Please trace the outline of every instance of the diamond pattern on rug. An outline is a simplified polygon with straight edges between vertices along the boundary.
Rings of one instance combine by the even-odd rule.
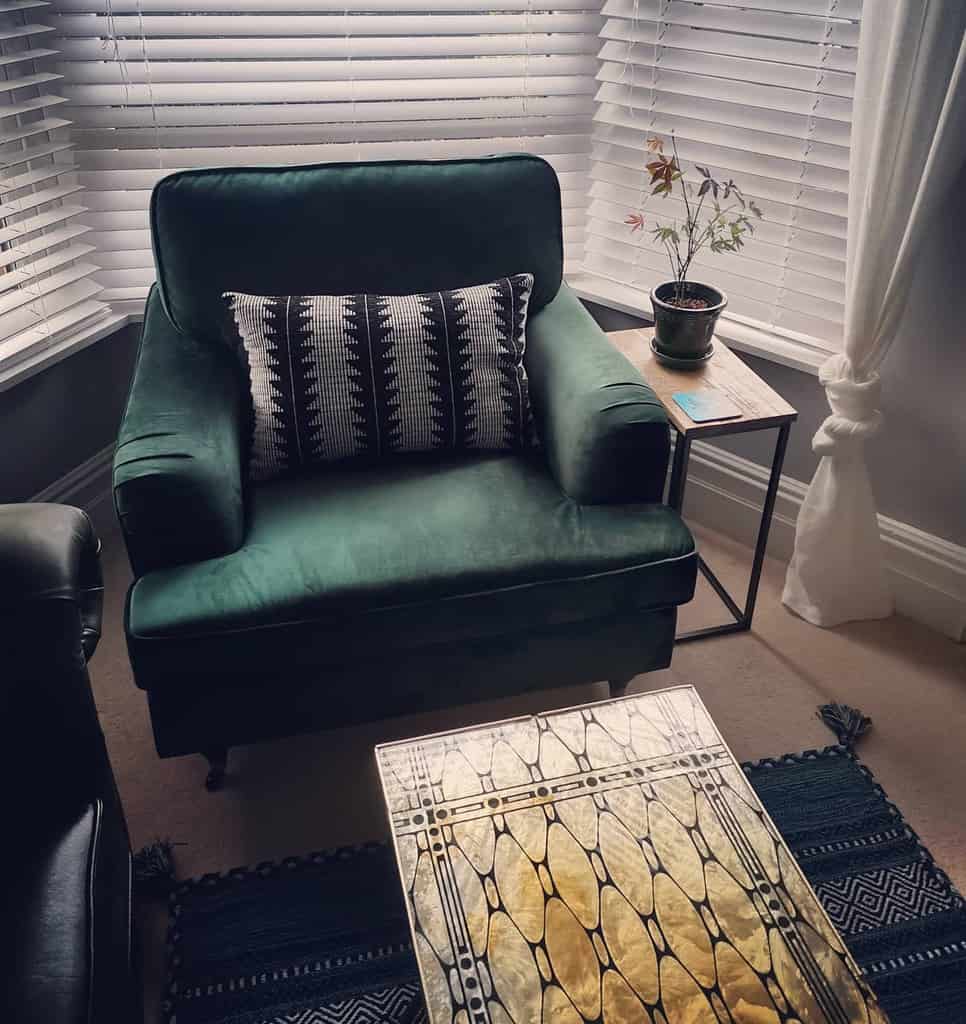
[[[325,1005],[271,1018],[263,1024],[428,1024],[419,983],[410,982],[332,1002]]]
[[[918,861],[817,883],[814,888],[836,927],[845,937],[957,908],[957,903],[947,887],[940,882],[927,864]]]

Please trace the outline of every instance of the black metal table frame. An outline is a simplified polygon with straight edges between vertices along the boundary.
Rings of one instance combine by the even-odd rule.
[[[744,608],[740,608],[713,571],[699,554],[698,559],[699,570],[732,616],[732,622],[697,629],[677,635],[674,642],[682,643],[709,637],[747,631],[751,628],[771,523],[780,482],[791,422],[778,424],[778,434],[769,479],[762,511]],[[692,439],[676,431],[675,448],[667,503],[681,513],[682,509]],[[715,435],[774,429],[774,423],[732,431],[722,430]]]

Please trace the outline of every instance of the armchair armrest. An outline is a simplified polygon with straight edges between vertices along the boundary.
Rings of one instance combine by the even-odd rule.
[[[525,360],[537,430],[546,451],[550,468],[563,491],[582,504],[661,502],[669,454],[669,427],[663,407],[636,369],[612,345],[570,288],[564,283],[554,300],[529,319]]]
[[[94,652],[101,630],[103,587],[99,556],[100,544],[88,515],[76,507],[47,503],[0,504],[0,617],[3,633],[3,671],[0,680],[0,719],[4,724],[0,763],[3,778],[17,781],[5,786],[4,799],[16,821],[22,824],[28,852],[38,824],[58,821],[59,809],[84,807],[97,798],[117,804],[112,776],[87,673],[86,661]],[[32,764],[27,777],[17,778],[17,765]],[[56,757],[37,757],[40,749],[56,751]]]
[[[9,646],[6,670],[12,671],[9,655],[25,652],[26,661],[33,661],[35,669],[43,656],[71,664],[80,645],[86,659],[93,654],[100,636],[103,598],[103,587],[99,558],[100,543],[86,513],[74,507],[44,503],[0,504],[0,609]],[[50,608],[57,605],[76,607],[76,614],[60,615],[62,608],[53,616],[46,614]],[[67,625],[58,637],[50,626],[51,621]],[[37,639],[46,628],[46,635]]]
[[[243,439],[246,417],[241,367],[228,347],[181,334],[167,318],[156,287],[149,296],[137,364],[121,426],[113,470],[114,503],[136,576],[157,568],[206,559],[234,551],[242,544],[244,529],[242,478]]]

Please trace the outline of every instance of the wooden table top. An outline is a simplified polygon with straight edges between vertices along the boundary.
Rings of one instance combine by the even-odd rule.
[[[607,333],[610,341],[640,371],[663,405],[672,424],[679,433],[690,438],[707,437],[760,429],[794,421],[798,412],[721,342],[715,339],[713,356],[708,362],[693,370],[680,370],[667,367],[659,362],[650,347],[653,327]],[[671,399],[673,393],[697,391],[709,388],[724,392],[742,411],[742,417],[734,419],[696,423]]]
[[[376,753],[430,1024],[713,1024],[725,1020],[773,1024],[792,1019],[810,1024],[887,1024],[877,1002],[692,686],[679,687],[378,746]]]

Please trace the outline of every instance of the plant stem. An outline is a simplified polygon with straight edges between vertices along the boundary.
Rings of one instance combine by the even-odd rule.
[[[694,223],[692,219],[692,214],[687,192],[687,184],[682,171],[676,143],[676,138],[672,131],[671,140],[675,167],[680,175],[681,189],[686,212],[686,220],[685,224],[688,237],[688,258],[682,263],[678,255],[678,268],[676,274],[676,298],[680,299],[683,295],[683,285],[691,260],[691,238],[694,227]]]

